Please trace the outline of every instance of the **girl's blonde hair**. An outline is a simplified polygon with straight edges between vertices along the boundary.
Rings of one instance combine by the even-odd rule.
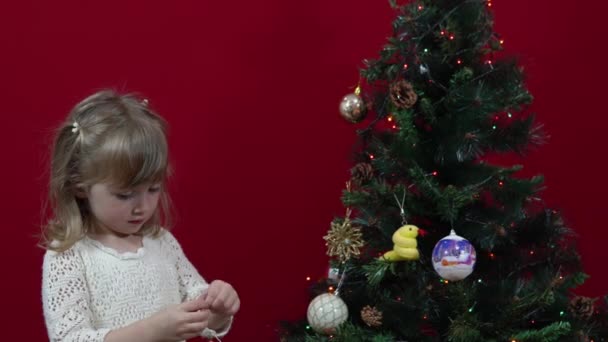
[[[142,234],[158,235],[162,227],[169,228],[170,222],[170,200],[164,185],[170,173],[166,133],[167,129],[166,122],[149,108],[146,100],[142,101],[132,94],[121,95],[111,90],[102,90],[83,100],[74,107],[66,120],[57,130],[51,154],[51,169],[49,191],[49,200],[52,210],[52,218],[44,228],[42,245],[47,249],[60,252],[67,249],[95,228],[96,223],[89,208],[87,200],[77,193],[88,190],[94,183],[107,182],[119,188],[129,188],[141,184],[163,182],[159,206],[152,218],[145,223],[140,232]]]

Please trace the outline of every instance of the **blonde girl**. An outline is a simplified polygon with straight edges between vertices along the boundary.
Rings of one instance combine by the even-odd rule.
[[[45,229],[43,244],[47,251],[44,256],[42,282],[43,311],[50,341],[91,341],[180,341],[199,336],[218,339],[226,334],[240,305],[239,297],[231,285],[219,280],[207,283],[188,260],[178,242],[169,231],[169,198],[165,185],[170,171],[165,121],[150,109],[147,103],[132,95],[121,95],[108,89],[93,94],[76,105],[62,125],[58,128],[52,150],[49,194],[53,215]]]

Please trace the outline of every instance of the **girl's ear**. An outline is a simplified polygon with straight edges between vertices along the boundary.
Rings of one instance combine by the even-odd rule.
[[[80,183],[76,185],[75,190],[75,195],[77,198],[86,199],[88,196],[88,190],[85,184]]]

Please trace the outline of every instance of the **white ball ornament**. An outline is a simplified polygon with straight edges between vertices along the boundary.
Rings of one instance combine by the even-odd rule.
[[[469,241],[458,235],[452,230],[450,234],[437,242],[433,250],[432,256],[432,260],[435,271],[443,278],[450,281],[458,281],[464,279],[472,273],[476,262],[476,252],[473,246]]]
[[[348,309],[343,300],[336,295],[328,293],[324,293],[314,298],[309,305],[307,313],[307,319],[309,324],[316,332],[324,334],[330,334],[335,333],[337,327],[348,319]]]

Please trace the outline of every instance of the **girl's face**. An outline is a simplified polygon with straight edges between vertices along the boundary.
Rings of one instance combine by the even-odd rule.
[[[108,233],[120,236],[129,235],[137,233],[141,228],[153,215],[157,208],[162,189],[160,183],[153,184],[149,183],[143,184],[133,188],[125,189],[114,188],[110,183],[95,183],[89,190],[87,196],[90,208],[95,218],[102,233]]]

